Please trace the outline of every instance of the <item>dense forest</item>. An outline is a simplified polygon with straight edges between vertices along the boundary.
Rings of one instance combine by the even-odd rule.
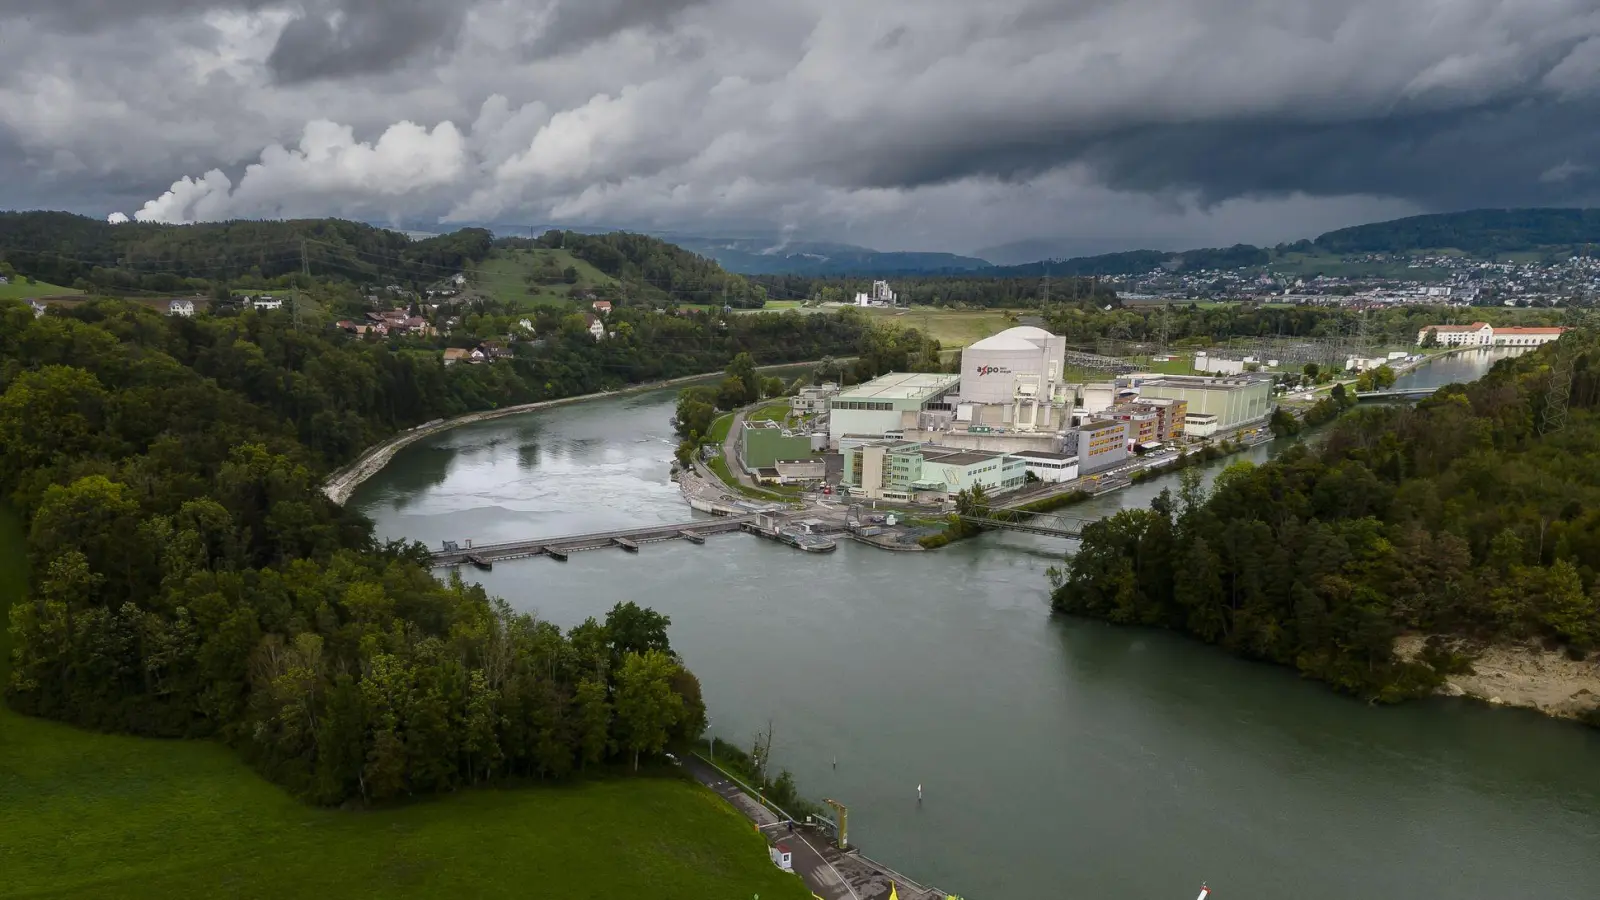
[[[169,293],[206,290],[219,285],[260,287],[289,286],[289,278],[309,267],[320,277],[362,282],[388,280],[412,287],[419,278],[430,282],[461,270],[470,261],[481,260],[490,252],[492,237],[487,230],[474,228],[417,241],[395,231],[344,220],[237,221],[179,226],[132,222],[116,225],[72,214],[55,212],[0,212],[0,262],[9,263],[17,272],[42,281],[100,294]]]
[[[722,326],[706,318],[636,314],[604,342],[576,333],[554,334],[540,352],[488,365],[443,367],[436,349],[357,340],[331,329],[298,329],[286,313],[189,318],[160,316],[124,301],[98,301],[36,317],[24,303],[0,301],[0,491],[27,519],[32,595],[13,609],[14,665],[5,696],[16,709],[93,728],[160,736],[221,738],[275,781],[318,803],[381,799],[513,776],[557,777],[609,759],[632,760],[699,733],[705,723],[697,683],[670,651],[664,618],[628,603],[567,633],[505,607],[457,578],[443,585],[430,575],[420,546],[375,543],[368,521],[327,501],[320,477],[379,437],[445,414],[720,366],[739,350],[779,359],[852,350],[859,335],[846,319],[755,314]]]
[[[1600,481],[1592,461],[1600,435],[1600,346],[1592,335],[1578,333],[1518,359],[1502,361],[1479,383],[1449,387],[1416,406],[1357,407],[1333,424],[1326,440],[1315,449],[1300,445],[1265,465],[1236,464],[1220,475],[1207,496],[1190,473],[1176,497],[1165,491],[1147,510],[1129,510],[1085,528],[1080,551],[1057,572],[1053,606],[1061,612],[1183,631],[1242,655],[1287,665],[1360,696],[1388,701],[1426,693],[1485,643],[1540,642],[1580,658],[1594,651],[1600,639]],[[1538,427],[1549,392],[1552,361],[1559,352],[1576,354],[1566,429],[1541,437]],[[1398,635],[1433,636],[1419,659],[1400,659],[1393,650]]]

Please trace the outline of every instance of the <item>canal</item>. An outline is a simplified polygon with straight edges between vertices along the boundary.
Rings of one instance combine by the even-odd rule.
[[[930,554],[894,554],[848,543],[823,558],[739,535],[645,546],[638,555],[604,551],[575,554],[567,565],[541,559],[507,562],[475,577],[517,607],[567,627],[627,599],[650,605],[672,617],[672,641],[702,681],[715,735],[748,748],[755,733],[773,722],[775,765],[792,770],[804,793],[848,803],[853,838],[867,853],[913,876],[974,899],[1057,897],[1189,898],[1205,879],[1220,900],[1347,900],[1351,898],[1572,898],[1591,896],[1600,874],[1600,733],[1527,713],[1441,699],[1388,708],[1367,707],[1276,667],[1244,662],[1183,637],[1050,616],[1045,571],[1070,548],[1062,541],[1019,534],[993,534]],[[388,538],[497,540],[690,517],[667,477],[675,444],[667,424],[673,394],[662,392],[582,404],[456,429],[409,447],[352,499]],[[1482,353],[1446,359],[1400,380],[1411,387],[1476,378],[1496,357]],[[1074,508],[1074,516],[1142,504],[1176,480],[1169,475]],[[1282,448],[1268,444],[1247,454],[1259,462]],[[1208,478],[1241,456],[1211,464]]]

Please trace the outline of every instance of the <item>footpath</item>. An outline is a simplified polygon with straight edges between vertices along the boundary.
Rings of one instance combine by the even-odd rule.
[[[950,895],[921,885],[854,850],[842,851],[833,846],[818,828],[790,822],[757,800],[729,776],[697,756],[687,756],[682,761],[687,770],[751,820],[771,845],[781,845],[790,851],[792,868],[816,897],[822,900],[887,900],[892,888],[899,900],[946,900]]]

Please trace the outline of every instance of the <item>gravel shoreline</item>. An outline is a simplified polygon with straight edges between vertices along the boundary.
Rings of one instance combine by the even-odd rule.
[[[1473,660],[1471,673],[1449,675],[1437,693],[1443,696],[1466,696],[1496,705],[1526,708],[1557,718],[1580,719],[1600,706],[1600,663],[1594,660],[1574,661],[1561,652],[1528,646],[1499,645],[1480,649]],[[1410,635],[1398,639],[1395,649],[1402,659],[1413,659],[1422,650],[1425,640],[1422,636]]]

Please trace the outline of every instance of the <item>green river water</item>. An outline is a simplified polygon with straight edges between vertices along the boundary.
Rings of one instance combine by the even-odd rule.
[[[1045,573],[1072,545],[1056,539],[1000,533],[925,554],[897,554],[849,543],[820,558],[739,534],[645,546],[637,556],[610,550],[574,554],[566,565],[542,558],[501,563],[476,578],[517,607],[567,627],[629,599],[670,615],[672,642],[702,680],[715,735],[744,746],[772,720],[776,765],[792,770],[804,794],[848,803],[853,841],[867,853],[924,882],[979,900],[1049,897],[1186,900],[1207,880],[1217,899],[1580,898],[1600,896],[1600,731],[1462,700],[1433,700],[1389,708],[1368,707],[1275,667],[1244,662],[1181,636],[1050,616]],[[675,442],[668,425],[674,395],[659,392],[597,401],[458,428],[410,446],[352,498],[385,538],[509,540],[692,518],[668,475]],[[1401,388],[1471,379],[1493,360],[1488,353],[1447,359],[1402,379]],[[1168,476],[1073,508],[1074,517],[1142,504],[1176,479]],[[1258,461],[1282,448],[1269,445],[1248,454]]]

